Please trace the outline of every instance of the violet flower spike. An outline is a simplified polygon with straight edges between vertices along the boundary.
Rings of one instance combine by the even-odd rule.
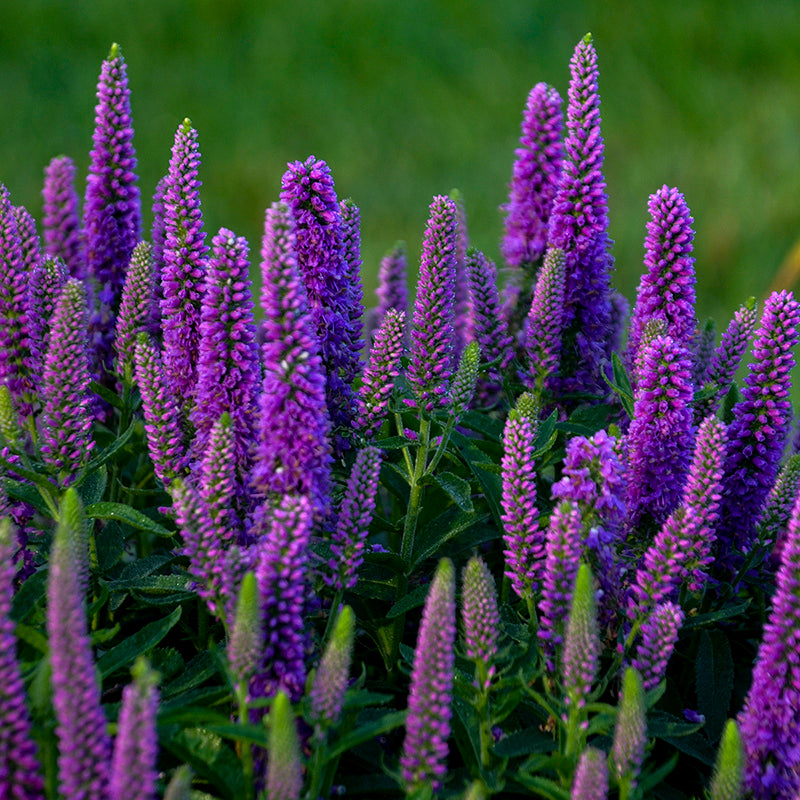
[[[758,541],[768,547],[772,545],[771,561],[776,565],[780,562],[782,550],[785,545],[791,511],[800,486],[800,454],[795,454],[786,462],[774,484],[765,502],[757,524],[757,535]]]
[[[450,381],[452,374],[455,262],[456,234],[456,206],[447,196],[436,196],[432,202],[424,239],[420,272],[411,333],[411,346],[408,378],[421,410],[427,413],[447,405]]]
[[[640,281],[628,335],[628,367],[632,366],[636,358],[644,324],[654,316],[661,316],[667,323],[667,334],[684,347],[689,348],[696,325],[695,310],[695,276],[693,250],[694,231],[691,227],[693,220],[683,195],[677,189],[664,186],[648,198],[648,208],[651,218],[648,222],[645,243],[644,273]]]
[[[772,293],[766,300],[760,326],[753,345],[753,357],[742,393],[742,399],[733,407],[733,419],[728,428],[729,444],[724,465],[722,507],[717,535],[720,543],[719,556],[730,565],[733,548],[746,551],[752,545],[758,516],[777,475],[792,417],[789,396],[792,369],[795,363],[793,350],[798,341],[800,320],[800,306],[790,291]]]
[[[148,330],[153,337],[160,338],[162,329],[161,306],[163,299],[163,292],[162,275],[164,267],[164,248],[166,241],[166,214],[165,201],[169,180],[169,173],[158,181],[153,198],[152,210],[153,214],[153,221],[151,229],[151,239],[153,263],[153,280],[154,284],[150,307],[150,319]]]
[[[90,380],[88,350],[85,289],[82,281],[72,278],[62,288],[51,319],[48,347],[44,362],[41,393],[44,407],[41,418],[41,451],[45,463],[58,474],[62,486],[70,483],[87,463],[95,443],[90,435],[92,420],[89,392]]]
[[[16,206],[13,210],[17,219],[18,233],[22,249],[24,268],[29,275],[41,259],[41,245],[36,226],[36,221],[24,206]]]
[[[108,57],[102,64],[97,91],[98,104],[95,108],[95,124],[83,213],[83,225],[87,274],[95,283],[95,306],[91,322],[95,351],[94,356],[95,368],[101,372],[112,367],[112,340],[116,313],[127,267],[134,247],[141,239],[141,219],[140,196],[135,171],[137,163],[135,154],[126,63],[117,44],[113,44]]]
[[[230,414],[233,427],[233,461],[240,476],[249,475],[251,465],[249,452],[255,435],[256,400],[261,380],[249,275],[248,246],[244,237],[236,237],[232,231],[222,228],[212,239],[212,254],[208,262],[200,315],[196,395],[196,403],[190,415],[195,429],[195,437],[192,447],[197,456],[205,452],[212,428],[223,412]]]
[[[684,617],[681,608],[674,602],[668,600],[657,605],[643,621],[640,632],[641,636],[632,665],[641,675],[644,691],[648,692],[656,688],[665,676],[668,662],[674,649]]]
[[[562,142],[563,128],[562,100],[557,90],[544,83],[539,83],[529,93],[523,116],[521,134],[509,190],[509,202],[500,208],[506,215],[502,251],[507,263],[513,267],[536,264],[544,253],[547,243],[548,225],[561,173],[564,151]]]
[[[351,384],[362,371],[364,366],[360,354],[364,347],[363,328],[364,307],[363,302],[363,287],[361,277],[362,262],[361,257],[360,209],[350,199],[339,201],[342,224],[342,235],[346,290],[344,304],[346,312],[347,332],[346,340],[352,356],[347,362],[347,369],[344,375],[345,381]]]
[[[332,556],[328,563],[328,570],[324,580],[337,591],[343,591],[354,587],[357,582],[357,572],[363,561],[363,553],[375,506],[375,502],[383,453],[380,449],[373,447],[366,447],[357,454],[347,485],[332,538],[331,549]]]
[[[706,377],[716,346],[716,325],[713,319],[708,318],[702,328],[698,327],[694,333],[691,344],[691,349],[693,356],[693,380],[696,387],[703,387],[706,381]],[[696,418],[703,418],[709,414],[696,412]]]
[[[208,248],[205,242],[200,196],[201,182],[198,177],[200,162],[198,136],[189,119],[185,119],[177,128],[171,155],[164,198],[165,236],[163,247],[162,292],[161,309],[163,333],[163,361],[166,375],[173,394],[180,399],[182,413],[191,408],[195,400],[199,358],[200,322],[202,295],[207,267]]]
[[[439,789],[446,774],[455,660],[454,645],[456,629],[455,612],[455,578],[453,566],[449,559],[442,559],[439,563],[424,606],[414,657],[409,694],[408,714],[405,722],[406,734],[400,760],[403,787],[408,795],[429,785],[435,793]]]
[[[569,800],[607,800],[609,789],[607,755],[602,751],[590,746],[585,749],[580,758],[574,776]]]
[[[393,309],[406,315],[408,311],[408,294],[407,279],[408,271],[406,247],[406,242],[398,241],[391,250],[386,253],[381,260],[378,271],[376,294],[378,304],[370,313],[368,319],[372,319],[372,330],[379,328],[389,310]]]
[[[85,256],[79,209],[79,199],[75,187],[76,168],[72,160],[66,156],[61,156],[52,159],[44,171],[43,202],[43,218],[44,248],[46,254],[62,259],[66,265],[70,276],[83,280],[86,276]]]
[[[260,418],[256,435],[255,461],[250,483],[254,492],[264,498],[291,493],[308,494],[317,517],[325,516],[330,503],[331,447],[329,441],[330,425],[325,398],[325,374],[312,322],[306,289],[297,271],[294,226],[291,214],[285,204],[275,204],[266,211],[262,252],[262,302],[265,336],[262,357],[264,368],[263,388],[260,397]]]
[[[155,285],[154,264],[151,245],[146,242],[140,242],[134,250],[127,273],[115,329],[114,348],[117,354],[116,370],[129,384],[132,379],[134,367],[134,353],[138,334],[148,329],[151,318],[151,306]]]
[[[800,670],[796,656],[798,633],[800,629],[800,498],[793,507],[786,540],[776,578],[776,586],[753,672],[752,684],[737,720],[745,755],[744,790],[751,793],[757,799],[794,797],[800,789]]]
[[[497,645],[500,622],[497,593],[494,580],[485,562],[478,556],[472,556],[464,568],[462,575],[462,617],[466,655],[476,663],[476,679],[480,688],[485,691],[489,689],[489,685],[494,672],[493,663],[497,655]]]
[[[27,291],[27,314],[30,339],[29,343],[31,360],[32,385],[40,387],[42,369],[48,340],[52,314],[57,300],[69,274],[65,265],[61,259],[54,257],[45,257],[34,267],[29,276]]]
[[[151,669],[145,660],[140,658],[132,669],[134,681],[123,689],[122,701],[114,749],[109,790],[109,800],[155,800],[158,777],[156,766],[158,750],[158,736],[156,728],[156,718],[159,701],[159,694],[157,686],[158,676]]]
[[[466,257],[469,246],[469,240],[464,200],[460,191],[454,188],[449,195],[456,207],[456,218],[457,224],[456,233],[453,314],[453,365],[457,364],[465,347],[474,337],[474,326],[473,307],[469,281],[466,265]]]
[[[76,528],[75,520],[80,517],[80,499],[74,489],[68,489],[65,495],[50,557],[47,591],[47,631],[50,644],[51,681],[58,743],[58,783],[60,796],[77,800],[107,800],[110,774],[111,742],[106,729],[107,723],[101,705],[101,698],[88,628],[84,598],[86,588],[82,577],[87,569],[88,552],[84,533]]]
[[[0,520],[0,797],[22,800],[45,800],[44,784],[35,741],[32,735],[31,720],[25,702],[25,687],[16,654],[15,623],[10,616],[14,590],[14,579],[15,567],[12,559],[15,546],[11,521],[7,517]]]
[[[357,424],[366,439],[373,439],[380,431],[383,421],[388,416],[388,404],[394,389],[394,380],[400,373],[400,363],[404,347],[404,330],[405,314],[392,308],[387,311],[380,326],[375,334],[359,392],[359,416]]]

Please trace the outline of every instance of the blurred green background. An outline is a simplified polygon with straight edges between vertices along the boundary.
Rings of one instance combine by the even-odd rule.
[[[458,186],[465,196],[471,241],[497,259],[503,224],[498,207],[505,199],[527,91],[541,79],[555,85],[566,98],[572,47],[588,31],[593,32],[600,62],[605,164],[617,269],[616,284],[632,301],[641,267],[648,195],[665,183],[681,188],[695,216],[699,316],[714,315],[723,327],[736,305],[748,295],[764,296],[800,233],[800,2],[781,1],[700,0],[688,3],[435,0],[302,2],[135,0],[2,0],[0,7],[0,178],[10,189],[13,201],[40,215],[42,169],[53,155],[68,153],[85,175],[91,143],[95,86],[101,62],[113,41],[119,42],[128,64],[142,195],[147,200],[166,169],[175,128],[188,115],[199,132],[202,153],[203,207],[209,236],[224,224],[250,239],[252,261],[257,262],[264,208],[277,197],[286,162],[314,154],[330,163],[340,197],[351,197],[361,206],[365,286],[372,305],[378,259],[398,239],[406,239],[415,269],[430,197]]]

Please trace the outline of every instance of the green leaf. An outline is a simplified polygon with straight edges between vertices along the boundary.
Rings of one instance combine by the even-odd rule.
[[[87,472],[83,480],[74,482],[73,487],[77,489],[81,500],[84,506],[99,502],[102,498],[107,485],[107,470],[105,466],[101,466],[89,472]]]
[[[728,636],[722,631],[713,631],[703,630],[701,634],[696,663],[696,692],[698,700],[698,710],[706,718],[706,733],[711,743],[716,743],[721,736],[727,718],[734,687],[734,666]]]
[[[374,446],[380,449],[387,450],[392,450],[401,449],[404,447],[414,447],[418,446],[418,442],[410,440],[403,436],[394,436],[383,439],[374,442]]]
[[[444,472],[432,476],[434,481],[439,485],[460,509],[466,512],[473,512],[473,507],[471,493],[471,486],[467,481],[451,472]]]
[[[185,670],[173,681],[164,686],[161,693],[164,700],[183,694],[200,686],[210,678],[218,674],[219,669],[217,660],[212,652],[208,650],[204,650],[192,659],[186,666]]]
[[[46,567],[42,567],[25,581],[13,597],[10,615],[11,619],[18,623],[23,621],[36,607],[39,602],[45,597],[48,571]]]
[[[95,381],[91,381],[89,389],[116,409],[123,410],[123,406],[122,399],[117,394],[101,384]]]
[[[405,595],[390,608],[386,615],[387,618],[393,618],[401,615],[412,609],[423,605],[427,596],[430,587],[424,584],[417,587],[412,591]]]
[[[350,690],[346,693],[343,705],[344,710],[352,710],[369,706],[384,704],[392,700],[394,696],[390,694],[369,691],[367,690]]]
[[[239,742],[244,742],[266,748],[268,743],[267,732],[263,726],[239,724],[211,724],[204,726],[206,730],[219,735],[223,738]]]
[[[138,530],[142,530],[163,537],[172,537],[175,533],[168,530],[141,512],[125,504],[110,502],[99,502],[86,506],[85,511],[87,517],[98,519],[110,519],[125,523]]]
[[[118,452],[125,447],[132,436],[136,428],[135,424],[131,424],[128,428],[107,447],[105,448],[89,461],[86,467],[86,472],[90,474],[94,470],[107,463]],[[79,478],[76,484],[83,480]]]
[[[695,628],[699,628],[716,624],[718,622],[743,614],[750,604],[751,600],[747,599],[742,601],[730,604],[721,609],[703,614],[687,617],[682,627],[683,631]]]
[[[647,718],[647,729],[648,735],[664,739],[668,737],[671,739],[688,736],[698,731],[702,728],[704,723],[697,723],[687,722],[664,711],[652,711]]]
[[[41,493],[36,486],[7,478],[3,478],[2,483],[3,489],[6,495],[10,498],[24,501],[48,518],[52,518],[52,509],[44,500]]]
[[[519,756],[525,756],[535,753],[548,753],[558,748],[552,736],[542,732],[537,725],[526,729],[509,734],[494,745],[493,750],[495,754],[503,758],[511,758]]]
[[[501,420],[493,418],[487,414],[474,411],[468,411],[460,416],[460,424],[486,435],[498,443],[502,440],[504,425]]]
[[[18,639],[27,643],[32,646],[41,653],[45,654],[49,652],[49,646],[47,638],[40,630],[24,624],[18,623],[15,627],[15,634]]]
[[[130,591],[134,590],[149,594],[165,594],[184,593],[188,595],[195,594],[187,587],[191,579],[183,575],[150,575],[112,581],[107,584],[110,592]]]
[[[425,525],[417,538],[411,564],[412,570],[425,560],[434,555],[445,543],[476,525],[485,522],[488,518],[486,514],[478,514],[474,512],[466,512],[454,507],[450,507]]]
[[[122,527],[114,521],[110,521],[97,532],[95,538],[97,551],[98,565],[101,572],[105,573],[117,564],[124,550],[127,536]]]
[[[490,471],[495,465],[491,458],[484,453],[469,439],[456,431],[451,435],[451,440],[455,444],[460,457],[478,481],[491,511],[492,515],[499,530],[503,530],[501,501],[502,493],[502,480],[500,476]]]
[[[177,606],[169,616],[146,625],[131,636],[104,654],[98,661],[97,665],[103,678],[107,677],[117,670],[130,666],[137,657],[143,654],[160,642],[178,621],[181,615],[182,610],[181,606]]]
[[[618,354],[615,351],[612,355],[612,366],[613,378],[609,378],[605,371],[601,371],[606,382],[614,391],[619,397],[625,411],[629,418],[633,420],[634,412],[634,402],[632,386],[624,366]]]
[[[376,737],[399,727],[405,723],[406,711],[393,711],[382,715],[376,720],[365,723],[359,723],[356,728],[334,743],[326,752],[327,762]]]

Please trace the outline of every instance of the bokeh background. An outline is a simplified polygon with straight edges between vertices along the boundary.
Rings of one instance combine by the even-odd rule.
[[[465,197],[471,241],[498,259],[504,202],[526,94],[537,81],[552,83],[566,97],[569,61],[575,42],[591,30],[599,56],[607,181],[619,287],[632,301],[641,267],[648,195],[665,183],[681,187],[695,216],[699,316],[714,315],[722,328],[736,305],[751,294],[761,298],[772,285],[795,283],[792,249],[800,235],[800,4],[789,0],[694,0],[688,3],[441,0],[304,0],[290,4],[241,0],[1,0],[0,5],[0,180],[10,188],[13,201],[40,215],[42,169],[54,154],[70,154],[85,175],[91,143],[95,86],[100,65],[112,42],[119,42],[128,65],[142,196],[148,200],[167,165],[175,127],[188,115],[199,132],[202,154],[203,208],[209,238],[222,224],[247,237],[257,265],[264,208],[277,197],[286,162],[314,154],[330,163],[340,197],[350,197],[361,206],[365,288],[371,305],[379,257],[398,239],[407,240],[411,265],[415,268],[431,196],[458,187]]]

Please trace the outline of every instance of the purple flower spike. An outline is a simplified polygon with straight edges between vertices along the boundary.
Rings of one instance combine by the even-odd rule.
[[[161,313],[163,322],[164,369],[172,392],[180,401],[183,411],[188,410],[194,402],[198,372],[201,305],[207,266],[207,252],[199,192],[201,184],[199,179],[200,155],[197,132],[187,118],[177,127],[171,155],[164,198],[165,236],[163,247],[163,256]]]
[[[752,685],[737,720],[745,753],[744,788],[758,800],[794,797],[800,789],[800,668],[797,657],[798,638],[800,630],[800,499],[794,505],[786,541],[776,579],[776,588],[753,673]]]
[[[686,348],[690,346],[696,323],[694,306],[696,280],[692,253],[694,232],[691,226],[693,221],[683,195],[677,189],[664,186],[649,198],[648,207],[651,218],[648,222],[645,243],[644,273],[640,282],[629,330],[628,345],[628,366],[635,362],[644,325],[648,319],[658,315],[666,321],[668,335]]]
[[[158,774],[156,767],[158,748],[158,737],[156,727],[156,718],[159,701],[159,693],[156,685],[157,676],[143,659],[136,662],[133,669],[134,682],[124,688],[113,757],[109,793],[110,800],[155,800]]]
[[[30,337],[31,370],[33,386],[39,387],[48,339],[52,314],[57,300],[68,276],[67,268],[59,258],[47,257],[39,262],[30,273],[27,291],[27,304],[28,326]]]
[[[520,146],[516,151],[512,179],[509,189],[509,203],[500,209],[506,214],[504,239],[502,245],[503,255],[510,266],[534,265],[543,256],[547,243],[548,224],[562,169],[563,151],[562,137],[563,131],[562,99],[556,90],[544,83],[539,83],[530,91],[523,116]]]
[[[394,389],[394,380],[400,373],[400,362],[404,347],[404,330],[405,314],[394,309],[389,309],[375,335],[369,356],[369,360],[363,374],[359,397],[359,407],[360,413],[357,425],[368,440],[377,435],[388,412],[388,403]]]
[[[112,343],[115,317],[127,267],[133,250],[141,238],[141,219],[140,198],[135,171],[137,163],[133,143],[133,132],[126,64],[117,44],[113,44],[108,57],[102,64],[97,91],[98,104],[95,108],[95,125],[84,207],[83,225],[87,273],[95,283],[96,305],[91,323],[96,351],[94,364],[101,369],[112,367]]]
[[[341,211],[328,164],[311,156],[305,162],[291,162],[282,179],[281,201],[287,205],[295,221],[297,266],[306,286],[313,322],[313,330],[320,344],[320,352],[326,375],[326,401],[333,428],[350,432],[355,414],[355,398],[350,384],[359,371],[359,356],[352,344],[360,337],[352,333],[352,295]],[[353,250],[353,226],[358,224],[350,209],[347,226],[349,250]],[[345,439],[337,439],[337,453],[345,446]]]
[[[753,542],[756,521],[776,477],[792,417],[789,396],[791,381],[790,375],[795,362],[793,350],[798,340],[800,320],[800,306],[789,291],[771,294],[766,300],[760,326],[753,347],[753,357],[742,393],[742,399],[733,407],[733,419],[728,428],[729,443],[724,466],[723,495],[718,536],[721,557],[728,562],[731,549],[747,550]]]
[[[114,347],[117,354],[116,372],[127,381],[131,382],[134,366],[134,352],[137,338],[139,333],[148,329],[151,318],[151,306],[155,285],[154,264],[151,245],[141,241],[134,250],[127,273],[115,329]]]
[[[36,222],[31,214],[22,206],[18,206],[13,208],[17,219],[18,233],[22,249],[24,267],[25,271],[29,274],[41,259],[41,245],[36,226]]]
[[[581,755],[575,772],[570,796],[570,800],[607,800],[609,790],[607,757],[605,753],[593,747],[587,747]]]
[[[351,384],[363,369],[360,353],[364,347],[363,328],[364,307],[363,302],[363,286],[361,278],[362,262],[361,258],[360,209],[350,200],[342,200],[340,204],[342,223],[342,233],[346,288],[344,302],[347,326],[347,344],[351,352],[351,357],[347,362],[347,369],[344,374],[345,381]]]
[[[151,239],[153,263],[153,278],[154,286],[150,309],[150,322],[147,330],[156,338],[160,338],[162,330],[161,307],[163,296],[162,275],[164,267],[164,248],[166,241],[166,214],[165,201],[169,180],[168,174],[159,179],[153,198],[153,221],[151,231]]]
[[[483,677],[483,684],[480,688],[488,690],[493,671],[493,663],[497,655],[497,643],[500,620],[495,582],[485,562],[478,556],[473,556],[464,569],[462,577],[462,615],[466,653],[468,658],[478,663],[476,672]]]
[[[460,191],[456,189],[451,191],[450,196],[456,206],[456,218],[457,222],[455,256],[453,319],[454,338],[453,343],[453,352],[454,364],[458,361],[465,347],[474,337],[474,323],[472,301],[470,290],[469,278],[466,266],[466,258],[469,245],[469,240],[464,200]]]
[[[787,530],[792,508],[800,486],[800,454],[795,454],[787,462],[782,469],[765,503],[757,524],[758,540],[768,547],[772,544],[772,560],[774,564],[780,563],[782,550],[785,544]]]
[[[693,356],[693,379],[695,386],[700,387],[704,385],[712,357],[714,353],[716,342],[716,325],[713,319],[708,318],[703,327],[695,330],[692,340],[691,349]],[[696,417],[704,418],[707,414],[696,413]]]
[[[25,704],[25,688],[16,654],[15,624],[10,615],[14,591],[14,577],[15,569],[12,557],[16,548],[10,519],[0,520],[0,797],[18,800],[45,800],[44,787],[36,745],[31,734],[31,720]]]
[[[330,574],[325,576],[325,581],[339,592],[356,586],[358,569],[363,562],[363,553],[374,510],[382,456],[382,451],[374,447],[366,447],[358,453],[350,475],[332,540],[331,549],[332,557],[328,563]]]
[[[602,170],[604,145],[600,130],[600,108],[597,59],[591,36],[587,35],[576,47],[570,64],[571,77],[568,95],[566,155],[549,223],[548,246],[563,250],[566,258],[565,317],[558,389],[563,392],[590,392],[604,396],[608,392],[601,373],[602,362],[609,358],[613,334],[610,279],[614,261],[609,253],[607,194]]]
[[[552,248],[547,251],[542,268],[539,274],[527,320],[527,327],[525,337],[525,347],[528,358],[528,366],[523,376],[524,382],[537,398],[541,397],[543,390],[552,386],[559,368],[564,317],[565,267],[565,256],[562,250]]]
[[[592,573],[588,565],[581,563],[576,577],[565,635],[562,657],[562,677],[565,694],[565,703],[569,706],[580,708],[584,706],[597,675],[601,645],[598,625]]]
[[[642,361],[642,369],[635,394],[634,417],[628,432],[628,523],[632,529],[642,524],[660,526],[678,503],[688,468],[693,441],[692,412],[693,387],[691,381],[691,363],[688,350],[670,336],[657,336],[645,349]]]
[[[85,533],[79,528],[82,511],[76,490],[68,489],[64,499],[53,547],[50,555],[47,594],[47,629],[50,645],[50,656],[57,739],[59,743],[58,768],[59,796],[77,800],[107,800],[110,774],[111,742],[107,732],[88,629],[84,599],[88,554]]]
[[[637,647],[636,656],[633,660],[633,666],[641,675],[644,691],[647,692],[657,687],[665,675],[668,662],[678,638],[679,631],[683,622],[683,612],[677,604],[670,600],[657,605],[643,622],[641,629],[641,639]]]
[[[41,392],[44,405],[41,421],[41,449],[44,460],[58,474],[63,485],[69,483],[87,462],[94,445],[90,435],[92,423],[89,393],[90,376],[89,371],[85,290],[82,282],[73,278],[64,285],[52,315],[48,349],[45,357]]]
[[[186,464],[186,448],[180,424],[180,413],[177,400],[166,379],[160,353],[153,342],[146,333],[139,333],[135,350],[135,379],[141,393],[149,453],[153,462],[156,476],[166,485],[182,473]]]
[[[750,298],[748,302],[742,305],[735,313],[728,327],[722,336],[720,344],[713,353],[704,381],[717,389],[717,393],[698,406],[697,414],[701,416],[715,414],[731,386],[757,322],[755,298]]]
[[[540,625],[538,636],[542,640],[549,672],[555,672],[555,658],[556,648],[562,645],[572,598],[573,589],[580,564],[582,549],[581,534],[582,524],[578,507],[573,501],[561,501],[555,507],[551,515],[546,538],[546,550],[542,594],[539,606],[540,614]]]
[[[407,265],[406,246],[405,242],[397,242],[392,250],[387,253],[382,259],[378,271],[378,285],[376,291],[378,300],[376,325],[380,325],[387,312],[392,308],[405,314],[408,310]]]
[[[308,549],[312,524],[312,508],[307,496],[285,495],[278,506],[272,509],[263,505],[255,512],[260,535],[257,550],[255,572],[262,604],[261,623],[264,634],[264,646],[258,668],[250,683],[251,697],[270,697],[282,688],[294,702],[303,695],[306,677],[305,653],[306,649],[306,637],[304,613],[308,592],[306,584]]]
[[[259,354],[256,342],[249,274],[248,247],[244,237],[236,237],[232,231],[222,228],[213,239],[205,285],[202,294],[196,400],[191,416],[196,432],[193,449],[197,455],[205,452],[212,428],[223,413],[230,413],[233,427],[233,462],[241,476],[250,475],[249,451],[255,434],[256,401],[260,380]]]
[[[513,341],[502,313],[497,283],[497,270],[495,264],[486,258],[483,253],[473,247],[467,251],[466,270],[468,275],[472,308],[473,337],[480,347],[482,364],[491,364],[481,372],[476,389],[476,400],[478,407],[491,408],[498,403],[502,389],[503,372],[508,366],[513,356]]]
[[[241,476],[237,471],[234,455],[237,447],[235,428],[230,414],[224,412],[213,426],[204,452],[199,465],[199,494],[208,508],[211,519],[219,532],[219,536],[228,544],[236,540],[242,541],[244,532],[237,511],[242,503],[246,488],[241,482]]]
[[[455,612],[455,578],[453,564],[447,559],[442,559],[439,563],[425,603],[417,640],[411,677],[406,733],[400,763],[404,788],[407,795],[428,786],[435,792],[439,789],[446,774],[455,660],[454,647],[456,629]]]
[[[325,376],[311,317],[306,289],[297,271],[293,220],[287,206],[274,203],[266,212],[262,252],[262,291],[261,300],[264,316],[265,341],[263,347],[264,380],[260,401],[260,422],[256,437],[257,447],[251,485],[257,494],[264,496],[297,492],[309,495],[316,515],[325,516],[329,503],[331,452],[329,441],[330,425],[325,398]]]
[[[408,370],[408,378],[421,409],[429,413],[435,408],[447,406],[449,385],[453,367],[453,337],[456,230],[456,204],[446,196],[436,196],[431,204],[429,218],[425,233],[411,337],[411,358]]]
[[[504,453],[502,460],[503,494],[502,499],[506,571],[505,575],[510,579],[515,593],[524,600],[531,601],[544,567],[544,533],[538,525],[539,512],[536,507],[536,469],[533,457],[536,428],[535,418],[522,413],[519,406],[516,410],[512,410],[506,423],[504,434]]]
[[[44,173],[43,200],[43,223],[45,252],[50,255],[62,259],[66,265],[70,276],[83,280],[86,274],[84,249],[79,210],[79,199],[75,187],[76,168],[72,160],[66,156],[61,156],[51,160]]]

